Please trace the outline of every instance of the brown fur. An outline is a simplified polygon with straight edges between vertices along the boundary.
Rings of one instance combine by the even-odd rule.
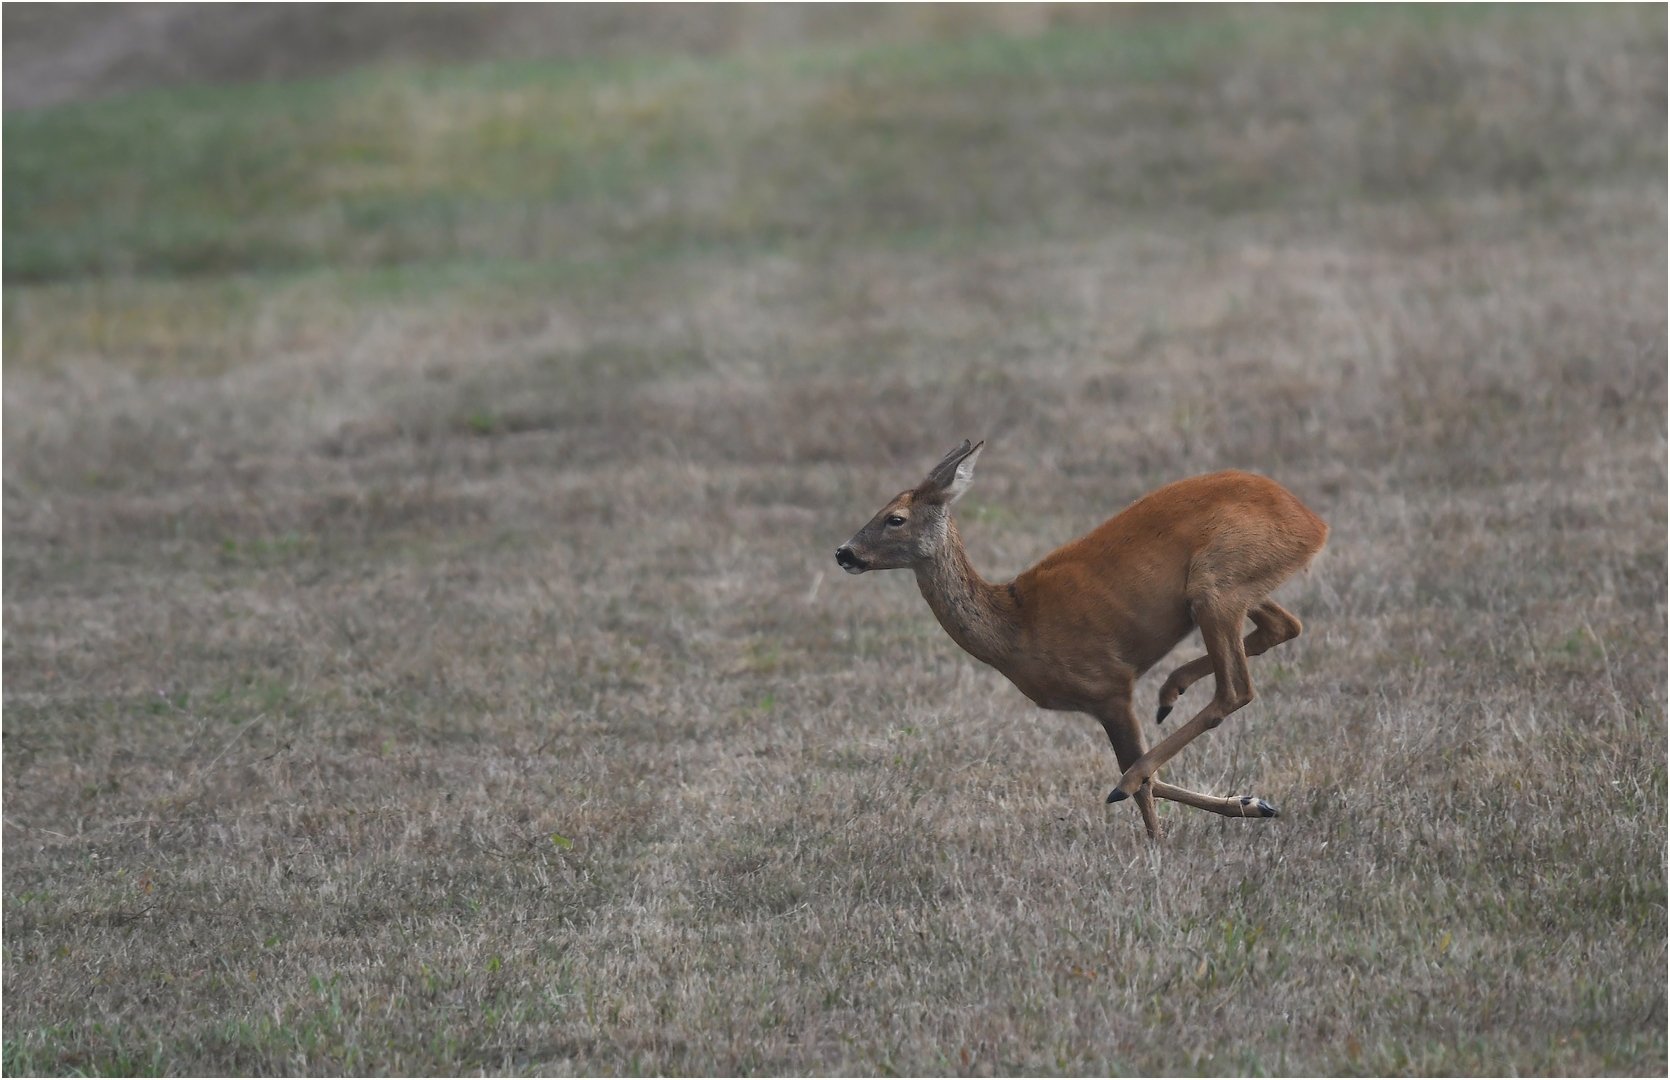
[[[949,504],[968,487],[980,448],[966,442],[932,471],[920,487],[897,496],[836,555],[849,572],[909,566],[936,617],[959,646],[1004,674],[1029,698],[1044,708],[1087,712],[1101,720],[1124,773],[1109,802],[1135,795],[1150,835],[1159,834],[1152,799],[1159,796],[1231,816],[1274,816],[1276,811],[1261,799],[1204,795],[1157,782],[1154,772],[1190,741],[1254,698],[1245,659],[1299,635],[1301,623],[1267,596],[1320,552],[1329,533],[1326,524],[1280,485],[1260,476],[1230,470],[1171,483],[1144,497],[1090,533],[1058,549],[1005,585],[988,583],[969,565]],[[1207,654],[1173,671],[1159,692],[1161,720],[1189,685],[1211,671],[1217,692],[1195,716],[1150,750],[1130,701],[1135,681],[1198,626]],[[1240,629],[1249,617],[1257,628],[1243,640]]]

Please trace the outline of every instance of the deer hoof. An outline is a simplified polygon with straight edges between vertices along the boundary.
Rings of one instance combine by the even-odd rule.
[[[1107,798],[1106,802],[1110,804],[1119,802],[1129,798],[1128,794],[1117,788],[1115,788]]]
[[[1157,710],[1156,715],[1156,723],[1163,723],[1166,718],[1173,710],[1173,706],[1169,705],[1160,705]]]

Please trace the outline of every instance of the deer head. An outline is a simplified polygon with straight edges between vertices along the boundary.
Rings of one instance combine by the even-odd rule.
[[[836,560],[843,569],[852,574],[875,570],[913,567],[932,561],[946,539],[950,504],[967,490],[972,481],[975,463],[984,443],[972,444],[967,440],[943,459],[916,488],[900,493],[846,544],[837,549]]]

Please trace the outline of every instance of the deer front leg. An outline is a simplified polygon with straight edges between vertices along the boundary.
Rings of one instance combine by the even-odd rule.
[[[1115,694],[1098,717],[1109,739],[1122,770],[1127,770],[1142,757],[1146,749],[1144,736],[1132,706],[1131,688],[1128,684]],[[1144,784],[1135,790],[1136,801],[1150,839],[1159,839],[1160,832],[1154,800],[1154,791],[1152,785]]]

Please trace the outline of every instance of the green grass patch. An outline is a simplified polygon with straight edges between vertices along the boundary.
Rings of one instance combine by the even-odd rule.
[[[486,64],[431,71],[385,69],[296,83],[177,89],[9,115],[4,134],[4,278],[9,284],[112,275],[170,276],[502,259],[605,258],[720,246],[745,247],[989,228],[1074,229],[1089,215],[1174,205],[1233,211],[1320,193],[1438,191],[1461,184],[1533,183],[1548,176],[1661,167],[1663,133],[1595,131],[1575,105],[1554,116],[1513,103],[1558,104],[1558,87],[1508,87],[1451,44],[1486,26],[1528,66],[1570,15],[1559,12],[1346,9],[1134,19],[1018,37],[988,34],[961,41],[707,60]],[[1392,90],[1420,107],[1405,110],[1352,86],[1357,68],[1391,67]],[[1626,47],[1651,45],[1652,18],[1624,11],[1610,17]],[[1315,82],[1338,82],[1338,105],[1318,107]],[[1332,111],[1355,116],[1354,131],[1336,132]]]

